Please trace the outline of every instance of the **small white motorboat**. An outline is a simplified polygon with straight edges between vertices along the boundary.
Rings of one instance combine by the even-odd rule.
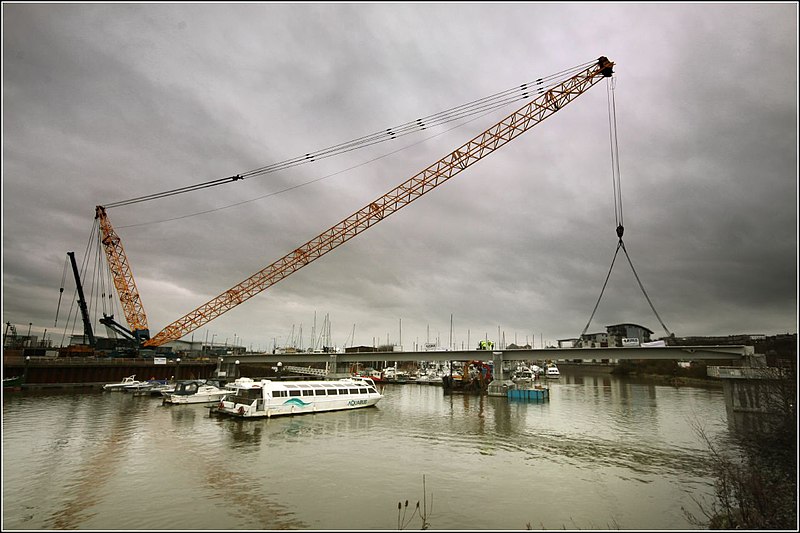
[[[222,388],[210,383],[205,380],[188,380],[176,383],[174,391],[170,392],[163,392],[163,402],[171,404],[184,404],[215,403],[220,401],[223,397],[231,392],[229,389]]]
[[[536,378],[536,374],[529,368],[525,366],[519,366],[512,374],[511,380],[518,385],[532,385]]]
[[[123,378],[122,382],[111,383],[103,385],[103,390],[108,391],[121,391],[125,390],[129,386],[134,386],[138,385],[141,381],[136,380],[134,375]]]
[[[165,381],[155,385],[149,389],[150,396],[162,397],[175,391],[175,384],[165,380]]]
[[[556,365],[551,363],[546,366],[545,371],[545,377],[548,379],[560,379],[560,372]]]

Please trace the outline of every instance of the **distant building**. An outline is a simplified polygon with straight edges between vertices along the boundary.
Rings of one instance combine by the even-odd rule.
[[[578,345],[583,348],[588,348],[609,347],[609,334],[606,332],[599,332],[597,333],[585,334],[581,335]]]
[[[200,341],[196,341],[174,340],[166,343],[162,346],[171,348],[175,352],[184,352],[182,353],[198,352],[202,351],[203,347],[203,343]]]
[[[511,350],[520,350],[518,349],[530,350],[532,349],[532,345],[528,344],[520,346],[514,343],[512,343],[508,345],[506,349]]]
[[[377,348],[370,346],[352,346],[347,348],[346,346],[345,351],[347,353],[370,352],[374,352],[378,351]]]
[[[638,339],[640,344],[650,342],[653,331],[641,325],[629,323],[623,323],[606,327],[608,337],[607,340],[609,346],[623,347],[622,339]]]
[[[570,338],[566,339],[557,339],[558,348],[573,348],[577,346],[579,339],[577,338]]]

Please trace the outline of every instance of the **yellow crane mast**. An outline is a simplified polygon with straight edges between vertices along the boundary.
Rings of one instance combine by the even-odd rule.
[[[160,346],[170,341],[179,339],[254,296],[359,234],[443,183],[555,113],[605,77],[612,77],[614,63],[601,56],[596,63],[542,94],[520,109],[387,193],[373,201],[358,211],[263,269],[167,326],[155,336],[144,342],[144,346]],[[130,324],[131,319],[138,320],[137,325],[146,327],[146,321],[124,253],[102,209],[98,207],[98,217],[101,212],[113,238],[103,238],[109,262],[117,271],[114,276],[118,291],[127,298],[126,316]],[[140,314],[133,312],[136,305]]]
[[[103,206],[96,206],[96,218],[99,224],[100,235],[113,281],[121,303],[122,308],[132,334],[139,340],[149,339],[149,331],[147,318],[123,247],[120,239],[110,222]]]

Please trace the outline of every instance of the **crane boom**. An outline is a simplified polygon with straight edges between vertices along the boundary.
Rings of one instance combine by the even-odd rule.
[[[94,347],[96,343],[92,328],[87,305],[84,294],[83,287],[77,265],[74,256],[74,252],[71,251],[67,253],[70,260],[76,285],[76,289],[78,294],[78,303],[82,316],[84,328],[84,335],[86,336],[90,346]]]
[[[121,241],[110,222],[103,206],[96,206],[96,219],[98,219],[101,236],[101,241],[104,247],[108,265],[129,327],[135,337],[140,340],[150,338],[147,318],[124,250]]]
[[[283,257],[169,325],[152,338],[145,342],[144,346],[158,346],[180,338],[247,300],[354,237],[443,183],[555,113],[605,77],[612,77],[614,64],[605,57],[600,57],[597,62],[558,85],[548,90],[520,109],[390,191]]]

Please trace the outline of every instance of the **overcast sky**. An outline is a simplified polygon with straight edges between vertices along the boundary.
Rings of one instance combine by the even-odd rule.
[[[68,250],[90,264],[83,279],[94,317],[102,316],[102,288],[94,281],[97,247],[92,241],[95,207],[241,173],[389,128],[606,56],[615,62],[615,98],[626,249],[658,316],[652,311],[621,251],[588,332],[600,332],[613,323],[632,322],[652,329],[654,337],[759,333],[770,335],[797,331],[798,81],[798,5],[791,2],[742,4],[458,3],[428,4],[59,4],[3,3],[3,19],[3,322],[60,344],[65,334],[80,331],[71,272],[62,285]],[[606,81],[602,81],[556,114],[402,210],[280,282],[184,337],[263,349],[289,344],[302,328],[304,348],[329,317],[334,345],[402,343],[407,350],[426,341],[474,347],[480,338],[537,346],[580,335],[588,323],[617,247]],[[107,210],[125,248],[153,335],[394,188],[523,105],[519,102],[495,113],[283,171],[204,190]]]

